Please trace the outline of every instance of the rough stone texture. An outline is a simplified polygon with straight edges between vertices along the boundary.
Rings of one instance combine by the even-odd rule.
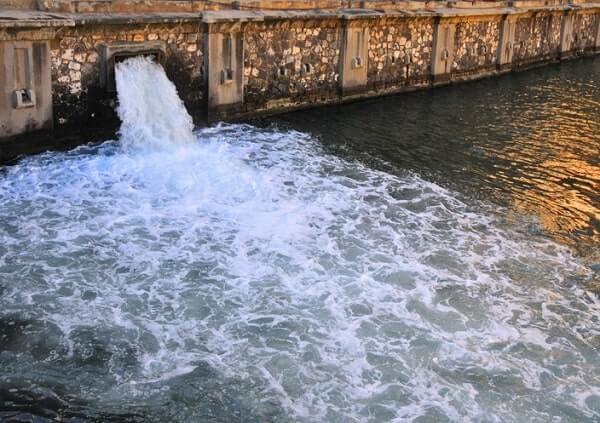
[[[167,51],[165,63],[165,69],[169,77],[175,84],[187,107],[192,110],[199,108],[202,101],[203,85],[203,63],[202,42],[200,34],[200,23],[186,23],[173,25],[163,24],[141,25],[98,25],[80,26],[68,29],[61,33],[51,49],[55,123],[59,125],[69,124],[73,119],[81,123],[82,119],[101,118],[97,115],[111,114],[115,101],[115,96],[99,88],[100,60],[98,49],[99,44],[117,41],[131,41],[135,42],[161,40],[167,42]]]
[[[101,88],[99,44],[120,41],[136,42],[151,41],[164,41],[167,45],[165,68],[194,117],[204,116],[196,111],[202,108],[206,95],[205,63],[215,72],[221,71],[215,62],[209,64],[204,54],[204,42],[211,27],[220,33],[243,33],[243,67],[235,75],[243,75],[243,98],[228,115],[224,107],[224,116],[249,116],[267,111],[343,101],[344,96],[340,72],[343,28],[356,22],[357,16],[328,11],[260,13],[233,11],[218,16],[218,22],[211,23],[196,14],[174,15],[105,15],[78,14],[71,27],[62,28],[51,43],[53,99],[56,126],[71,123],[84,126],[93,117],[114,116],[115,95]],[[443,47],[451,52],[445,64],[444,73],[450,80],[470,79],[496,72],[500,22],[507,9],[473,13],[453,8],[434,13],[414,12],[384,14],[373,10],[367,24],[369,31],[366,67],[366,88],[357,97],[427,86],[436,83],[431,72],[436,20],[451,25],[453,30]],[[572,10],[569,5],[562,10],[510,11],[510,21],[514,23],[513,63],[505,63],[507,69],[525,67],[535,63],[560,59],[561,23],[566,12],[573,29],[571,49],[576,52],[593,50],[600,15],[595,7]],[[7,29],[0,36],[11,39]]]
[[[299,100],[303,102],[316,101],[315,95],[326,98],[336,94],[339,76],[340,34],[337,20],[287,20],[286,21],[253,23],[247,25],[244,32],[245,42],[244,74],[245,88],[244,100],[249,109],[264,107],[269,100],[286,99],[293,103]]]
[[[540,60],[546,60],[557,56],[560,45],[561,29],[561,13],[540,13],[533,16],[526,16],[517,20],[515,32],[513,63],[518,64],[534,62]]]
[[[377,89],[408,85],[409,81],[415,85],[429,80],[433,38],[433,19],[427,18],[417,19],[385,19],[378,22],[370,29],[368,61],[368,87]]]
[[[452,67],[452,73],[470,73],[482,68],[490,68],[495,66],[497,62],[497,52],[500,35],[499,33],[500,23],[499,17],[492,20],[485,20],[481,21],[471,20],[458,22],[456,26],[456,34],[454,42],[454,53]]]
[[[577,52],[582,52],[588,50],[593,50],[595,46],[596,31],[598,27],[600,19],[600,15],[591,13],[580,13],[573,16],[573,31],[572,44],[571,48]]]

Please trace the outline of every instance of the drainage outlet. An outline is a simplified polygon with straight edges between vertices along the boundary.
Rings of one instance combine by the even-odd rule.
[[[100,71],[100,86],[107,91],[112,92],[116,91],[115,76],[115,64],[131,57],[138,56],[150,56],[159,64],[164,65],[166,54],[166,43],[163,41],[150,41],[146,42],[118,42],[99,45]]]
[[[27,89],[22,89],[14,91],[14,108],[19,109],[35,107],[36,101],[35,96],[35,92],[31,90]]]

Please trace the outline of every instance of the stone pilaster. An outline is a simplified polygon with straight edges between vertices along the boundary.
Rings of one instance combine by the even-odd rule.
[[[567,59],[572,56],[573,52],[572,50],[573,40],[573,12],[570,10],[565,10],[561,20],[561,33],[559,53],[559,59]]]
[[[367,85],[368,63],[369,29],[369,24],[373,23],[370,18],[378,14],[373,15],[362,13],[360,14],[353,14],[343,15],[342,36],[340,66],[340,76],[339,85],[342,96],[350,96],[357,95],[365,91]]]
[[[502,72],[510,69],[513,55],[516,24],[516,19],[509,15],[504,15],[500,25],[500,38],[498,48],[498,53],[497,60],[498,70]]]
[[[439,83],[446,83],[450,81],[451,77],[451,72],[454,55],[454,42],[456,30],[456,24],[443,19],[438,19],[435,24],[433,39],[433,52],[431,62],[431,71],[434,84]]]
[[[2,20],[0,15],[0,139],[17,137],[30,132],[48,133],[53,127],[53,115],[51,83],[51,66],[50,43],[56,32],[55,28],[61,26],[72,26],[74,22],[59,17],[31,12],[8,11],[3,13],[8,19]]]
[[[600,15],[597,19],[597,26],[595,42],[594,47],[595,45],[595,49],[594,49],[596,53],[600,53]]]
[[[208,12],[203,15],[203,21],[205,25],[205,77],[207,118],[209,122],[227,118],[240,112],[243,107],[244,83],[243,67],[244,63],[244,40],[243,29],[246,22],[263,18],[251,12],[247,13],[239,11],[222,11],[220,12]]]

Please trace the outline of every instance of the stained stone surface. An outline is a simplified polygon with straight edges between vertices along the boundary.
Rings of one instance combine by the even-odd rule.
[[[453,71],[460,72],[476,70],[482,68],[487,68],[495,66],[497,62],[497,52],[499,40],[499,20],[495,19],[494,20],[472,21],[457,22],[454,46],[454,54],[452,66]]]
[[[262,107],[268,100],[286,98],[292,101],[312,95],[333,95],[337,87],[339,75],[340,35],[337,20],[301,20],[289,21],[255,23],[249,24],[245,32],[245,59],[244,63],[245,101],[252,107]]]
[[[105,94],[99,87],[100,68],[99,51],[100,44],[122,41],[138,42],[162,40],[166,43],[166,53],[165,68],[169,77],[176,85],[183,100],[190,109],[198,108],[203,96],[203,59],[202,39],[199,23],[184,23],[171,25],[161,24],[139,25],[99,25],[81,26],[66,30],[57,41],[51,50],[52,64],[52,81],[54,96],[55,120],[58,125],[70,124],[73,120],[89,119],[97,111],[89,107],[91,103],[111,109],[114,102],[114,96]]]
[[[433,39],[433,19],[426,18],[424,19],[390,19],[384,20],[370,31],[369,44],[369,59],[368,80],[369,86],[384,86],[405,85],[407,79],[419,80],[427,78],[430,73],[429,69]]]
[[[560,13],[540,13],[531,17],[525,17],[518,19],[516,24],[514,45],[513,62],[517,63],[524,62],[532,62],[540,58],[546,57],[557,53],[560,45],[561,27],[561,19],[562,17]]]
[[[600,15],[591,13],[582,13],[574,15],[573,19],[573,35],[571,48],[576,50],[589,49],[593,48],[595,43],[595,31],[599,26]]]

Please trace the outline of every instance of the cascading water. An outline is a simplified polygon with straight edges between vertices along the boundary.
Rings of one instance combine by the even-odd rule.
[[[119,105],[117,111],[122,123],[120,130],[121,142],[130,147],[155,148],[161,146],[169,146],[193,143],[193,122],[177,93],[175,86],[167,77],[162,67],[147,56],[135,56],[115,65],[115,74]]]
[[[424,421],[547,421],[557,417],[596,421],[600,416],[598,302],[572,283],[572,276],[586,272],[567,250],[548,240],[507,227],[490,206],[469,207],[448,191],[413,174],[395,176],[329,155],[308,134],[227,124],[191,133],[191,121],[161,68],[137,57],[117,66],[123,145],[115,142],[26,158],[0,176],[0,390],[6,409],[105,421],[385,422],[420,418]]]

